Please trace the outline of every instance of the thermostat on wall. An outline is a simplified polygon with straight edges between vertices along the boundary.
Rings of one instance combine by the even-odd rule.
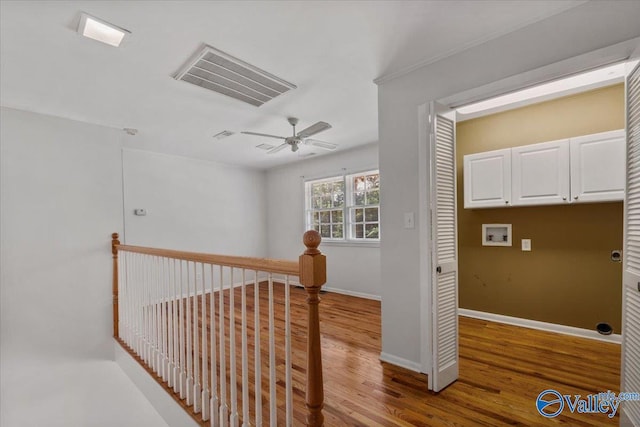
[[[135,215],[138,216],[146,216],[147,212],[146,213],[146,209],[135,209],[134,212]]]
[[[482,224],[482,246],[512,246],[512,224]]]

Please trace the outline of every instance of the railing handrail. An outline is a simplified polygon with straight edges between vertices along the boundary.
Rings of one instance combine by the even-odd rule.
[[[222,255],[194,252],[155,248],[131,245],[125,245],[118,244],[114,247],[118,251],[130,252],[163,257],[180,260],[209,264],[222,265],[226,267],[234,267],[280,274],[290,275],[299,277],[300,273],[300,266],[298,261],[294,261],[278,259]]]

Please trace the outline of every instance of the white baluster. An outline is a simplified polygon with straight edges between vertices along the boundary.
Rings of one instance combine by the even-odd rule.
[[[173,389],[176,394],[180,391],[179,385],[180,382],[179,377],[179,346],[178,313],[178,301],[179,303],[177,272],[176,261],[175,258],[172,262],[173,269],[172,276],[172,296],[173,318]]]
[[[199,323],[198,308],[198,288],[197,284],[198,280],[197,269],[197,263],[194,262],[193,269],[193,286],[194,291],[192,305],[193,303],[192,315],[193,313],[193,325],[192,323],[193,335],[193,404],[195,413],[200,413],[201,409],[201,396],[200,363],[199,338],[199,331],[198,327]]]
[[[235,269],[232,266],[230,275],[229,304],[229,310],[230,324],[229,329],[230,351],[230,385],[231,391],[230,395],[231,403],[231,414],[230,425],[233,427],[238,427],[237,393],[237,383],[236,356],[235,333],[235,295],[234,272]]]
[[[262,427],[262,392],[261,353],[260,322],[260,304],[259,291],[258,270],[255,271],[254,290],[254,335],[255,343],[254,347],[255,381],[255,423],[256,427]]]
[[[209,419],[210,409],[210,399],[208,381],[208,356],[207,352],[208,348],[207,337],[207,325],[206,321],[207,317],[207,302],[205,282],[205,273],[204,264],[201,264],[202,289],[201,302],[201,318],[200,325],[201,329],[202,365],[202,394],[201,398],[202,404],[201,409],[203,422]]]
[[[242,427],[250,427],[249,404],[248,368],[247,326],[246,299],[246,271],[243,267],[242,272],[241,295],[241,315],[242,319],[241,334],[242,360],[242,403],[243,413],[242,418],[243,422]]]
[[[167,265],[167,343],[167,365],[168,379],[167,384],[170,388],[174,388],[174,355],[173,334],[174,330],[173,315],[173,284],[172,261],[171,257],[166,259]]]
[[[151,334],[151,311],[149,310],[150,304],[150,292],[151,282],[150,275],[151,271],[150,266],[150,261],[149,257],[145,256],[144,258],[145,266],[145,281],[144,294],[143,296],[144,300],[144,304],[143,308],[145,316],[145,330],[143,335],[145,340],[145,348],[144,352],[145,356],[144,359],[147,365],[150,365],[151,361],[151,346],[150,342]]]
[[[180,368],[180,398],[185,400],[187,389],[186,353],[185,331],[186,325],[185,321],[187,318],[185,312],[186,299],[184,293],[184,287],[183,262],[180,260],[180,280],[179,293],[178,297],[179,301],[179,346]]]
[[[192,336],[191,327],[192,319],[190,295],[191,292],[190,264],[187,260],[186,267],[186,288],[187,292],[186,301],[186,355],[187,377],[187,390],[186,401],[189,406],[193,405],[193,391],[194,383],[193,379],[192,352]]]
[[[157,356],[157,302],[157,257],[153,256],[150,263],[150,295],[149,306],[151,322],[151,333],[150,337],[151,351],[151,367],[154,372],[158,373]]]
[[[209,319],[210,321],[211,369],[211,390],[210,415],[212,419],[211,424],[213,426],[219,426],[219,405],[217,384],[218,380],[217,373],[217,362],[216,339],[216,322],[214,282],[214,266],[211,264],[211,282],[210,303],[209,307],[210,313]]]
[[[219,324],[220,332],[219,330],[220,354],[220,425],[223,427],[228,427],[228,413],[229,409],[227,404],[226,387],[226,369],[225,338],[224,299],[224,292],[223,267],[220,265],[220,279],[219,302]]]
[[[161,330],[162,332],[160,336],[162,340],[162,351],[160,360],[162,365],[162,381],[169,382],[169,370],[167,366],[168,360],[169,360],[167,352],[167,319],[168,315],[167,298],[167,277],[166,258],[162,257],[160,260],[160,275],[162,278],[160,281],[160,290],[162,295],[160,301],[160,310]]]
[[[291,427],[293,420],[292,384],[291,361],[291,338],[290,315],[290,295],[289,276],[286,274],[284,287],[285,295],[285,360],[286,390],[285,394],[286,404],[286,427]]]
[[[275,348],[275,335],[274,312],[273,280],[271,273],[268,274],[268,294],[269,298],[268,302],[269,306],[269,371],[270,413],[270,427],[277,427],[277,404],[276,381],[276,368],[275,363],[276,359]]]

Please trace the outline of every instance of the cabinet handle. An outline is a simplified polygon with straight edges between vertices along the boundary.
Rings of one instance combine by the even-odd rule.
[[[578,196],[576,196],[578,195],[574,196],[574,200],[578,200]]]

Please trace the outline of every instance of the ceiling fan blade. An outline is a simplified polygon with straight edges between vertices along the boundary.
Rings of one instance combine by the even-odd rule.
[[[267,134],[253,132],[243,131],[242,134],[244,134],[256,136],[271,137],[269,138],[282,139],[282,140],[286,139],[286,137],[278,136]]]
[[[305,144],[310,145],[328,150],[334,150],[337,148],[337,144],[321,141],[313,139],[306,139],[304,142]]]
[[[333,126],[325,122],[318,122],[313,125],[297,133],[297,137],[303,139],[329,129]]]
[[[267,154],[273,154],[278,152],[288,147],[290,145],[286,142],[278,146],[267,151]]]

